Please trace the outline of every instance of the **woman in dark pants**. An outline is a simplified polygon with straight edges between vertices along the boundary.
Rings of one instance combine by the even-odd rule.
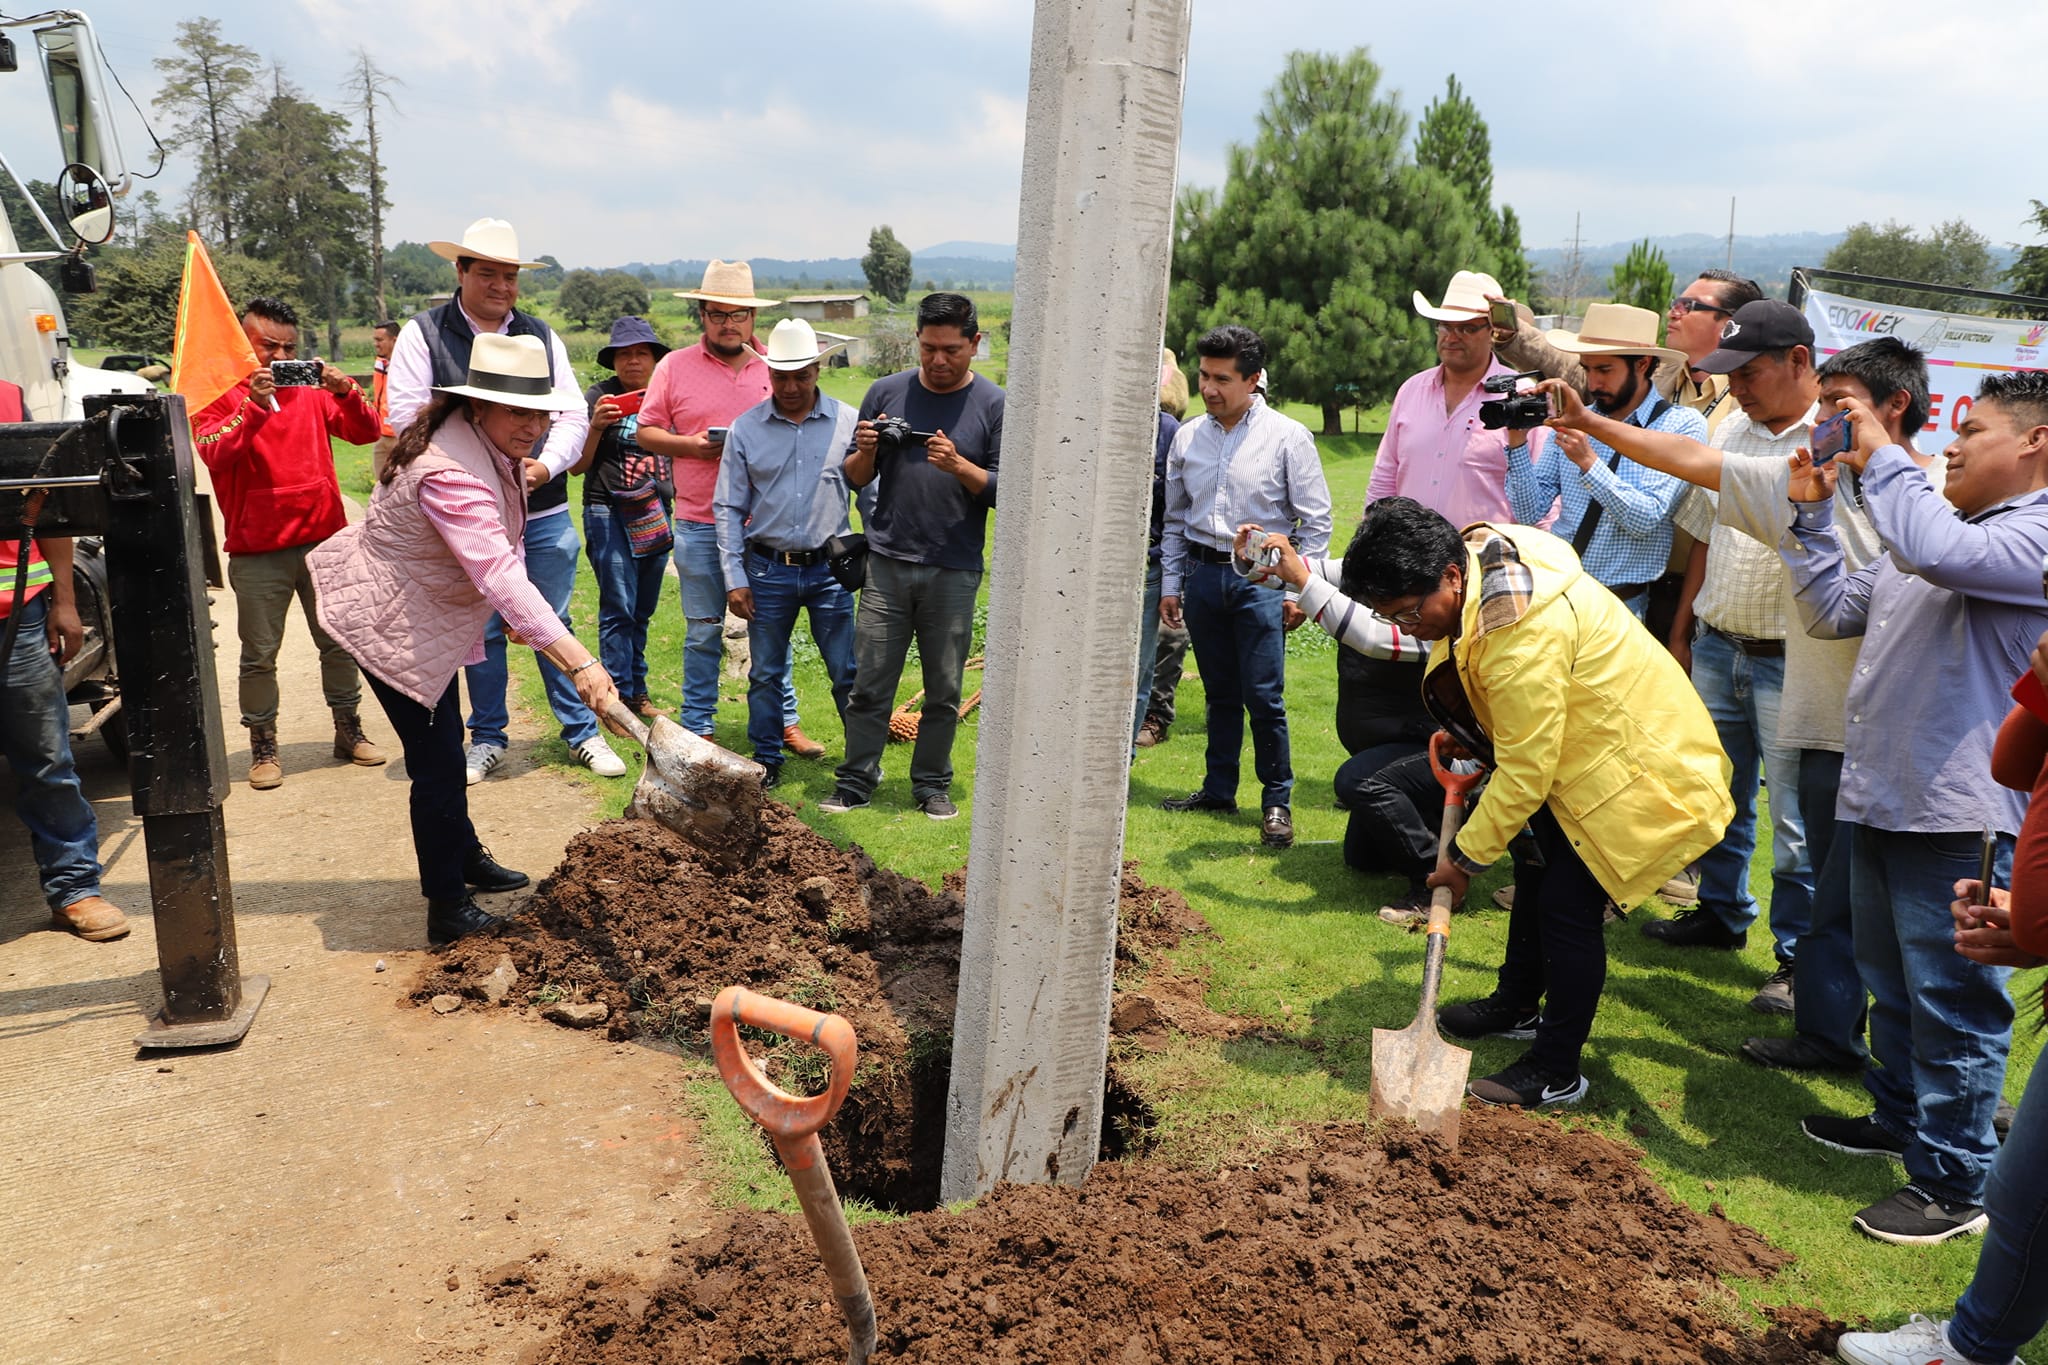
[[[529,455],[545,437],[550,413],[577,406],[579,395],[551,387],[545,348],[536,338],[486,334],[475,337],[467,385],[442,388],[397,440],[361,524],[347,527],[309,556],[322,626],[356,658],[403,746],[411,787],[411,821],[430,940],[438,945],[503,923],[477,905],[471,890],[504,891],[527,885],[526,875],[498,865],[478,839],[467,812],[462,723],[455,684],[460,667],[481,657],[484,629],[493,611],[503,616],[513,641],[532,645],[572,679],[582,700],[601,716],[618,695],[601,662],[572,636],[525,575],[521,548],[527,490],[548,475]]]

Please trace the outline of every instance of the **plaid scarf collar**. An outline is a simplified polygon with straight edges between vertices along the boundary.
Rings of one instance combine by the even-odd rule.
[[[1480,597],[1475,638],[1511,626],[1527,612],[1533,599],[1534,584],[1533,573],[1521,560],[1513,542],[1492,526],[1482,523],[1467,529],[1463,537],[1466,544],[1476,551],[1480,566]]]

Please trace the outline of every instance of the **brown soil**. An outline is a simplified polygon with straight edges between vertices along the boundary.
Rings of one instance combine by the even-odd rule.
[[[661,826],[642,820],[613,820],[577,836],[503,937],[459,941],[427,967],[411,992],[416,1003],[447,993],[483,1002],[497,962],[509,953],[519,975],[504,1005],[603,1002],[613,1040],[650,1032],[690,1047],[703,1046],[710,1005],[720,988],[734,984],[843,1015],[856,1030],[862,1058],[848,1100],[821,1137],[841,1190],[898,1209],[929,1208],[936,1202],[960,948],[963,874],[955,874],[942,892],[874,864],[858,846],[840,850],[776,802],[761,812],[761,847],[749,863],[731,869]],[[1160,954],[1209,928],[1176,891],[1149,886],[1127,866],[1122,886],[1113,1030],[1139,1047],[1164,1042],[1169,1028],[1197,1036],[1230,1036],[1246,1026],[1205,1008],[1203,980],[1172,968]],[[1105,1115],[1105,1154],[1121,1155],[1149,1124],[1144,1104],[1111,1069]],[[771,1045],[766,1069],[789,1090],[810,1094],[821,1088],[816,1051],[765,1038]]]
[[[1409,1130],[1375,1135],[1348,1125],[1305,1130],[1303,1150],[1216,1172],[1180,1171],[1146,1159],[1098,1165],[1082,1187],[1003,1186],[965,1213],[930,1212],[856,1232],[881,1327],[876,1360],[932,1362],[1415,1362],[1420,1365],[1822,1362],[1841,1327],[1803,1309],[1783,1312],[1764,1335],[1749,1334],[1720,1276],[1767,1277],[1790,1261],[1751,1230],[1674,1204],[1620,1145],[1509,1111],[1468,1114],[1456,1154]],[[809,1235],[799,1218],[735,1213],[700,1239],[677,1242],[665,1273],[649,1284],[533,1264],[504,1268],[491,1277],[501,1309],[522,1303],[563,1324],[559,1335],[521,1355],[523,1365],[636,1365],[714,1360],[762,1365],[843,1360],[847,1339]]]

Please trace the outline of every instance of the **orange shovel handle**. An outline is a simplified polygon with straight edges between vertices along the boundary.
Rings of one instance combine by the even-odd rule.
[[[1455,773],[1448,768],[1451,761],[1444,757],[1442,750],[1451,742],[1448,732],[1440,730],[1432,735],[1428,749],[1432,771],[1444,790],[1446,805],[1463,805],[1466,796],[1485,776],[1483,771],[1466,774]]]
[[[722,1080],[739,1105],[776,1140],[793,1140],[817,1133],[833,1117],[850,1089],[858,1047],[853,1027],[844,1019],[733,986],[721,990],[712,1007],[711,1048]],[[742,1046],[736,1030],[742,1024],[812,1043],[825,1051],[830,1061],[830,1077],[826,1091],[808,1098],[791,1095],[766,1080]]]

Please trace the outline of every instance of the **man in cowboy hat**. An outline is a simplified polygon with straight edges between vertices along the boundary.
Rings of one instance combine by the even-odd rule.
[[[851,492],[842,466],[855,436],[856,410],[817,391],[820,361],[834,347],[821,348],[809,322],[786,318],[772,332],[762,360],[770,371],[771,397],[733,418],[719,467],[714,500],[719,545],[729,610],[749,624],[749,736],[755,760],[765,767],[770,788],[779,781],[785,740],[783,690],[790,676],[789,639],[800,609],[808,611],[810,630],[830,678],[834,701],[843,718],[854,679],[854,598],[832,575],[825,546],[831,537],[848,533]]]
[[[713,502],[725,433],[736,417],[770,397],[770,371],[753,348],[756,311],[778,303],[755,295],[750,263],[711,260],[699,288],[676,295],[696,302],[702,335],[698,344],[670,352],[657,366],[641,411],[638,440],[647,451],[671,459],[676,499],[675,558],[686,624],[680,721],[692,731],[710,737],[714,725],[726,606],[726,581],[721,563]],[[784,681],[784,747],[803,758],[822,758],[826,748],[800,731],[793,688]]]
[[[1500,292],[1500,285],[1487,274],[1462,270],[1454,275],[1439,306],[1417,291],[1412,300],[1418,314],[1434,323],[1439,364],[1406,380],[1394,398],[1368,486],[1367,504],[1393,495],[1409,496],[1459,526],[1482,521],[1512,521],[1506,486],[1505,454],[1498,432],[1483,428],[1479,419],[1483,379],[1511,372],[1493,357],[1487,298]]]
[[[1586,572],[1620,598],[1642,620],[1650,585],[1666,568],[1673,534],[1672,511],[1686,487],[1675,477],[1626,459],[1609,445],[1578,431],[1560,430],[1553,439],[1531,441],[1529,431],[1511,430],[1506,435],[1507,488],[1516,521],[1532,525],[1556,502],[1561,510],[1553,530],[1571,543]],[[1660,360],[1683,361],[1683,354],[1657,345],[1658,319],[1650,310],[1619,304],[1592,304],[1580,332],[1551,331],[1545,340],[1558,351],[1575,357],[1583,368],[1588,399],[1599,413],[1631,426],[1704,440],[1708,428],[1699,414],[1658,395],[1652,380]]]
[[[429,249],[455,264],[459,286],[455,298],[408,321],[392,351],[388,386],[391,426],[401,432],[428,402],[433,388],[466,383],[473,339],[482,332],[537,337],[547,350],[552,388],[576,401],[561,407],[527,464],[528,512],[523,542],[526,572],[567,627],[580,543],[568,514],[566,473],[582,454],[589,419],[574,388],[574,372],[565,346],[545,322],[516,308],[520,269],[542,268],[540,262],[522,259],[514,227],[502,219],[482,218],[468,225],[460,242],[432,241]],[[501,765],[509,738],[505,623],[494,614],[486,630],[484,660],[463,671],[471,706],[465,777],[473,784]],[[543,656],[536,655],[545,690],[565,743],[598,776],[622,776],[626,768],[600,734],[597,719],[578,697],[574,684]]]

